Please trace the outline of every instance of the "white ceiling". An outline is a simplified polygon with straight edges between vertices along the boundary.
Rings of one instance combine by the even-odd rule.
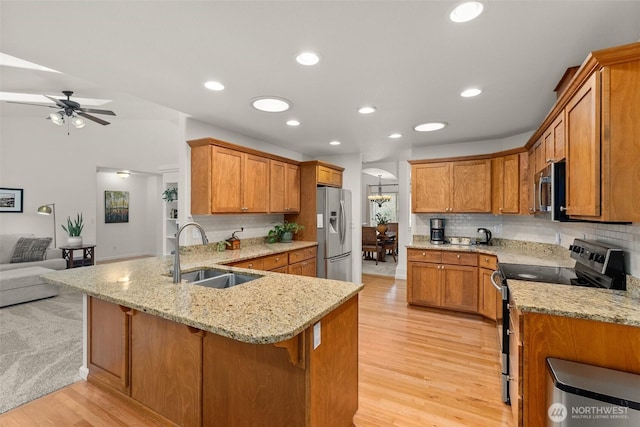
[[[0,51],[63,72],[58,74],[1,67],[0,84],[1,91],[53,94],[69,88],[81,97],[113,99],[102,108],[115,110],[119,117],[109,119],[114,127],[125,118],[161,117],[174,109],[200,120],[312,156],[321,156],[363,152],[365,161],[397,160],[417,146],[497,139],[535,129],[550,109],[555,98],[553,89],[568,66],[579,65],[590,51],[640,40],[640,1],[485,1],[485,12],[475,21],[456,25],[447,18],[456,1],[204,1],[0,1]],[[262,113],[250,107],[251,98],[270,94],[292,100],[293,108],[286,113]],[[44,115],[37,107],[1,103],[2,115],[33,114],[35,119]],[[295,56],[304,49],[319,52],[322,61],[314,68],[296,64]],[[449,122],[447,129],[431,133],[413,132],[413,125],[436,120]],[[458,94],[468,86],[479,86],[485,91],[477,98],[463,99]],[[225,83],[224,92],[207,91],[202,84],[211,79]],[[363,117],[356,110],[364,104],[375,105],[378,112]],[[284,124],[291,117],[303,123],[295,129]],[[393,132],[402,132],[404,138],[392,140],[386,137]],[[337,147],[327,145],[333,138],[343,143]]]

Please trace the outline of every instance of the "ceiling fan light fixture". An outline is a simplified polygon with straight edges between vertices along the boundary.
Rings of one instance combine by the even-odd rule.
[[[64,114],[61,112],[57,112],[49,115],[50,120],[56,125],[61,126],[64,124]]]
[[[75,128],[83,128],[85,125],[85,123],[83,119],[79,117],[75,116],[71,119],[71,122]]]

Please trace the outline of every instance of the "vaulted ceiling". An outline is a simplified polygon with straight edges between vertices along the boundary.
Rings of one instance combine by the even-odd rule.
[[[497,139],[537,128],[555,100],[554,88],[568,66],[579,65],[590,51],[640,40],[640,1],[484,1],[485,9],[478,19],[467,23],[452,23],[447,16],[458,1],[389,1],[0,1],[0,51],[60,71],[61,74],[1,67],[0,88],[3,92],[59,94],[64,89],[74,90],[79,97],[113,99],[103,107],[120,113],[118,117],[153,117],[173,109],[205,122],[313,156],[362,152],[366,161],[398,159],[418,146]],[[284,113],[263,113],[251,107],[250,100],[263,94],[290,99],[293,108]],[[43,112],[34,107],[2,103],[2,117],[27,114],[42,120]],[[295,63],[296,54],[308,50],[316,51],[322,60],[312,68]],[[416,124],[442,120],[449,125],[438,132],[420,133],[412,130]],[[223,82],[226,90],[213,93],[202,86],[208,79]],[[476,98],[460,98],[461,90],[474,86],[484,91]],[[377,112],[367,115],[358,114],[358,107],[372,104]],[[294,128],[284,123],[293,117],[302,123]],[[395,131],[403,135],[397,139],[387,137]],[[329,146],[330,140],[340,140],[341,146]],[[112,119],[112,126],[118,126],[118,118]]]

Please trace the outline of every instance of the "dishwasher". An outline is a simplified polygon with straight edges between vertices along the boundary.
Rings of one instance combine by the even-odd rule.
[[[546,389],[547,427],[623,427],[640,426],[640,375],[585,364],[554,358],[546,358],[547,374]]]

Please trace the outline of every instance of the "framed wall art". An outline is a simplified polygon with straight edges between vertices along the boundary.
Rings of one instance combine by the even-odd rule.
[[[105,191],[105,223],[129,223],[129,191]]]
[[[23,213],[23,189],[7,188],[0,188],[0,213]]]

